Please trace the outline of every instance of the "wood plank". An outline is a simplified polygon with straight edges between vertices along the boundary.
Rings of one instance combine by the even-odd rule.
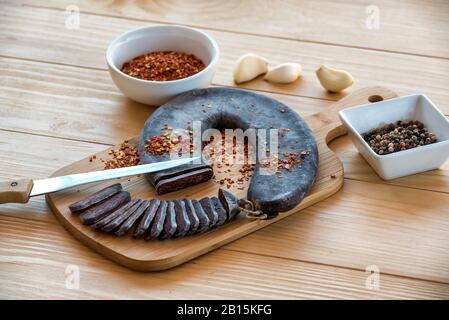
[[[28,219],[0,215],[0,277],[2,285],[1,298],[41,299],[62,298],[154,299],[182,299],[188,297],[192,299],[251,299],[274,298],[294,299],[303,298],[340,298],[399,299],[428,298],[445,299],[449,298],[449,285],[380,274],[380,290],[370,290],[366,288],[365,282],[369,274],[361,271],[326,266],[224,250],[218,250],[192,262],[170,270],[154,273],[140,273],[125,269],[101,257],[85,247],[69,235],[54,221],[43,220],[31,223]],[[79,289],[66,289],[67,267],[79,267],[80,283]]]
[[[122,140],[139,134],[144,123],[154,109],[126,98],[122,95],[114,85],[107,72],[100,70],[88,70],[74,67],[57,65],[12,59],[0,58],[0,119],[0,128],[102,143],[115,144]],[[332,103],[330,101],[275,94],[268,94],[288,105],[301,115],[306,116],[326,109]]]
[[[109,272],[109,263],[88,250],[62,231],[61,227],[51,217],[48,223],[56,228],[54,234],[47,225],[47,215],[39,217],[33,213],[33,221],[17,216],[26,211],[27,206],[17,207],[13,210],[17,215],[11,213],[8,207],[5,213],[2,206],[0,233],[7,235],[9,240],[1,243],[2,282],[8,297],[37,297],[48,298],[53,291],[55,297],[122,297],[121,293],[131,286],[139,288],[131,293],[139,297],[180,297],[191,296],[193,291],[200,297],[297,297],[342,297],[397,298],[430,297],[447,298],[448,288],[446,284],[428,282],[386,275],[382,275],[381,292],[366,292],[364,285],[366,276],[362,271],[344,269],[270,257],[261,257],[252,254],[220,250],[217,257],[209,256],[197,260],[193,263],[170,271],[167,275],[163,273],[144,275],[132,272],[128,278],[128,271],[113,265],[113,272]],[[82,279],[82,290],[68,290],[64,288],[66,260],[66,252],[70,264],[81,261],[82,275],[87,268],[90,276],[85,280],[88,285],[87,290]],[[427,242],[418,245],[418,251],[425,249],[429,251],[437,245],[437,252],[433,256],[429,253],[423,257],[423,262],[430,258],[447,258],[440,250],[441,239],[447,239],[447,233],[438,229],[435,236],[438,239],[429,239],[428,235],[420,233]],[[444,229],[447,224],[439,222],[440,214],[436,218],[425,210],[424,224],[431,224],[431,231],[437,223]],[[348,194],[360,192],[366,184],[359,183],[349,190]],[[41,207],[41,212],[47,212],[42,199],[35,199],[34,203]],[[388,192],[392,191],[391,198],[395,199],[401,188],[391,187]],[[396,243],[382,240],[382,245],[374,246],[376,250]],[[403,197],[393,203],[393,216],[397,212],[395,203],[402,203],[407,200]],[[83,254],[95,256],[100,262],[91,263]],[[39,160],[52,162],[52,152]],[[394,232],[400,234],[396,226],[403,221],[393,221]],[[27,137],[25,148],[30,148],[30,142],[37,141]],[[430,193],[425,193],[425,199],[436,200]],[[385,271],[383,263],[380,271],[388,272],[394,269],[389,267]],[[422,212],[414,211],[411,217],[416,218]],[[35,157],[37,151],[31,149],[30,154]],[[35,223],[35,219],[42,219],[43,224]],[[420,240],[406,236],[411,242]],[[375,229],[377,236],[384,231]],[[436,202],[441,203],[445,198],[438,198]],[[370,248],[368,241],[362,245]],[[430,263],[430,269],[435,268],[435,264]],[[261,271],[254,276],[254,269]],[[403,257],[408,258],[408,249]],[[68,244],[71,240],[75,249]],[[333,248],[328,248],[327,252],[332,252]],[[412,265],[417,259],[412,257]],[[72,147],[65,141],[67,148]],[[45,141],[54,141],[45,137]],[[364,231],[373,231],[369,227]],[[411,226],[416,227],[416,220]],[[22,135],[17,133],[9,133],[13,135]],[[338,212],[341,219],[342,210]],[[55,279],[51,283],[47,279]],[[54,252],[62,253],[55,256]],[[62,106],[64,101],[60,96]],[[412,266],[408,263],[406,269]],[[323,251],[320,256],[327,254]]]
[[[361,271],[274,258],[268,258],[251,254],[220,250],[175,269],[165,272],[144,274],[125,269],[105,259],[84,246],[64,230],[51,213],[42,197],[36,197],[25,205],[2,205],[0,209],[0,277],[2,285],[1,298],[24,298],[28,299],[45,298],[182,298],[188,296],[192,298],[391,298],[448,298],[449,289],[446,284],[434,283],[380,274],[380,291],[367,290],[365,284],[367,274]],[[66,140],[0,131],[1,178],[10,178],[16,176],[31,176],[42,177],[73,159],[103,148],[105,146],[73,141],[69,145]],[[66,269],[69,264],[79,266],[81,274],[79,290],[65,289]],[[130,285],[134,286],[132,292],[128,290]],[[125,288],[128,295],[123,296]]]
[[[69,164],[77,159],[81,159],[93,153],[98,152],[107,148],[107,146],[98,144],[39,136],[27,134],[4,131],[0,130],[0,179],[29,178],[39,179],[48,177],[56,170],[61,167]],[[47,218],[52,215],[48,207],[46,206],[44,196],[32,197],[29,203],[25,204],[2,204],[0,211],[2,215],[7,215],[34,219]]]
[[[227,248],[242,251],[287,258],[363,269],[367,265],[377,265],[382,272],[444,282],[449,284],[449,254],[448,250],[449,228],[448,216],[449,198],[448,194],[356,181],[346,180],[342,190],[330,198],[272,225],[231,244]]]
[[[449,282],[448,265],[449,260],[447,244],[449,226],[447,220],[447,208],[449,204],[449,194],[430,192],[399,187],[346,180],[342,191],[328,199],[227,246],[228,249],[298,260],[345,266],[362,270],[368,265],[377,264],[382,272],[445,282]],[[2,178],[34,176],[46,176],[57,168],[88,155],[92,148],[101,150],[105,146],[93,146],[89,144],[84,148],[76,147],[64,140],[9,132],[0,131],[0,165]],[[35,198],[27,206],[17,205],[2,205],[2,214],[12,217],[29,217],[34,221],[48,218],[49,214],[41,198]],[[86,144],[80,141],[79,146]]]
[[[344,131],[337,114],[339,110],[368,101],[370,96],[379,96],[385,99],[395,98],[396,94],[387,89],[376,87],[372,87],[355,92],[332,106],[324,112],[305,118],[313,131],[316,141],[320,158],[317,175],[310,193],[301,202],[298,206],[272,219],[265,220],[247,219],[242,215],[214,231],[190,237],[183,237],[166,241],[152,241],[146,244],[137,244],[130,236],[119,240],[115,235],[101,233],[81,223],[79,217],[68,210],[69,205],[95,192],[108,186],[111,182],[105,182],[94,185],[79,186],[75,190],[69,190],[46,196],[47,202],[58,219],[74,236],[88,246],[112,260],[135,270],[148,271],[156,271],[163,270],[176,266],[222,246],[288,216],[330,196],[339,190],[343,183],[343,164],[327,146],[326,142],[336,137]],[[197,186],[175,192],[162,196],[158,195],[153,188],[149,188],[148,181],[143,177],[122,179],[121,183],[133,198],[147,199],[158,198],[166,200],[190,198],[199,199],[216,196],[221,186],[212,180]],[[101,170],[103,164],[98,161],[92,161],[92,156],[79,161],[75,162],[57,171],[53,176],[63,175],[89,171]],[[247,188],[229,190],[239,198],[246,198]],[[109,149],[93,155],[94,159],[107,159]],[[129,140],[129,145],[137,146],[138,136]],[[229,169],[236,173],[242,167],[230,165]],[[116,145],[110,149],[117,149],[121,145]],[[276,110],[276,117],[280,113]]]
[[[0,179],[29,178],[31,177],[37,179],[47,177],[56,170],[61,167],[70,164],[75,160],[84,158],[93,153],[98,152],[107,148],[107,146],[98,144],[76,141],[70,141],[63,139],[51,138],[32,135],[28,134],[11,132],[0,130],[0,161],[2,164],[0,167]]]
[[[449,58],[449,24],[449,3],[445,1],[432,1],[424,3],[419,0],[396,1],[378,0],[367,2],[362,0],[352,1],[321,1],[273,0],[261,2],[257,0],[245,1],[234,0],[225,2],[217,0],[184,1],[178,0],[162,1],[108,1],[68,0],[64,1],[46,0],[23,0],[24,3],[53,8],[65,9],[67,5],[77,4],[81,11],[121,17],[190,25],[200,27],[218,29],[292,39],[374,49],[385,51],[392,51]],[[379,29],[366,27],[368,5],[375,5],[379,10]]]
[[[349,137],[347,135],[333,141],[329,146],[337,155],[342,161],[344,165],[345,174],[345,178],[376,183],[402,186],[419,189],[437,191],[447,193],[449,193],[449,160],[445,162],[439,170],[434,170],[395,179],[386,181],[380,178],[370,166],[358,152],[354,145],[351,142]]]
[[[217,85],[233,86],[232,71],[236,59],[241,55],[248,52],[256,52],[266,57],[274,64],[289,61],[301,62],[304,68],[304,77],[290,85],[277,85],[258,79],[240,87],[251,89],[332,100],[338,100],[344,94],[329,94],[319,84],[314,72],[320,64],[324,63],[348,70],[357,79],[353,89],[369,86],[381,85],[392,89],[400,94],[422,92],[427,94],[445,113],[449,115],[449,93],[446,89],[449,83],[446,74],[449,69],[449,60],[374,51],[312,43],[299,43],[295,41],[208,30],[217,40],[221,49],[221,56],[213,83]],[[0,48],[0,55],[95,68],[105,69],[104,53],[107,45],[111,39],[128,29],[150,24],[146,22],[85,14],[80,14],[81,27],[78,31],[65,29],[65,11],[4,5],[1,13],[0,26],[0,37],[3,42]]]
[[[155,108],[136,103],[122,96],[114,86],[106,71],[80,69],[80,68],[6,58],[0,58],[0,128],[24,132],[113,145],[125,139],[139,134],[144,122]],[[341,138],[331,144],[343,161],[347,178],[375,182],[382,182],[362,158],[355,153],[347,154],[345,148],[354,148],[347,138]],[[387,183],[446,192],[448,169],[446,165],[440,170],[394,180]],[[322,100],[276,94],[268,94],[290,106],[303,117],[327,109],[332,102]],[[42,74],[48,74],[43,80]]]

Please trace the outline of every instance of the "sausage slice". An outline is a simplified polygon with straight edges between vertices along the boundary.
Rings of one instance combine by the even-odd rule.
[[[162,239],[167,239],[172,237],[175,235],[177,228],[176,216],[175,207],[175,203],[172,201],[168,201],[168,206],[166,211],[166,215],[164,223],[162,232],[159,237]]]
[[[175,200],[174,202],[175,208],[174,206],[176,216],[177,230],[175,236],[178,237],[182,237],[186,235],[190,228],[191,223],[190,222],[189,215],[188,217],[186,206],[183,200]]]
[[[86,198],[74,203],[68,206],[72,213],[79,213],[92,206],[122,191],[122,186],[118,183],[107,187],[91,195]]]
[[[133,226],[135,222],[139,219],[149,206],[150,205],[150,201],[146,200],[144,200],[138,208],[123,222],[119,228],[115,233],[118,236],[122,236],[126,234]]]
[[[142,218],[133,235],[133,237],[138,238],[140,238],[144,236],[144,235],[150,227],[151,224],[156,214],[158,208],[160,204],[161,203],[159,199],[152,199],[149,206],[146,210],[143,217]]]
[[[213,204],[213,206],[218,215],[218,220],[216,226],[220,226],[224,224],[227,220],[227,215],[226,211],[221,203],[217,197],[212,197],[211,200]]]
[[[150,240],[158,238],[161,233],[162,232],[166,216],[167,211],[168,203],[167,201],[161,201],[161,202],[158,208],[155,216],[151,225],[149,232],[145,238],[145,240]]]
[[[184,201],[188,217],[189,217],[190,224],[190,228],[187,234],[188,235],[195,234],[200,224],[200,222],[195,210],[192,200],[188,199],[186,199],[182,201]]]
[[[90,225],[95,223],[100,220],[111,212],[130,201],[131,199],[130,192],[122,191],[104,200],[89,208],[85,211],[80,214],[80,219],[83,224]]]
[[[209,229],[213,228],[218,222],[218,214],[215,210],[214,206],[211,199],[209,197],[205,197],[199,201],[205,212],[210,220]]]

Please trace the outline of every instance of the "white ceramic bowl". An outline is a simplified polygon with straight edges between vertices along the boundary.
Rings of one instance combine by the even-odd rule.
[[[148,26],[131,30],[119,36],[111,42],[107,49],[106,58],[110,74],[114,82],[124,95],[138,102],[151,105],[159,105],[179,94],[193,89],[209,87],[215,72],[215,67],[219,57],[219,49],[215,40],[202,31],[192,28],[173,25],[161,25],[159,26]],[[184,79],[169,81],[150,81],[138,79],[127,75],[120,71],[123,64],[140,55],[155,51],[174,51],[193,54],[204,62],[206,68],[194,75]]]
[[[439,168],[449,157],[449,121],[425,95],[418,94],[396,98],[343,110],[339,112],[340,119],[348,130],[349,135],[358,150],[380,177],[386,180]],[[377,155],[364,140],[362,134],[388,123],[393,123],[399,120],[417,120],[422,122],[429,131],[435,134],[438,139],[436,143],[384,155]]]

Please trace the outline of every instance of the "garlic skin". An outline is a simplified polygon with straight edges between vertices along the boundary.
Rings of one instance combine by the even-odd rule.
[[[249,81],[253,79],[262,74],[266,73],[268,70],[268,60],[260,56],[253,54],[245,54],[238,59],[235,66],[234,71],[234,79],[235,83],[241,83]]]
[[[341,91],[351,86],[354,82],[352,75],[347,72],[343,70],[335,69],[325,66],[327,65],[322,65],[317,71],[316,69],[316,74],[322,86],[329,91],[336,93]]]
[[[302,65],[295,63],[282,63],[273,68],[265,75],[264,79],[271,82],[285,84],[293,82],[299,78],[302,74]]]

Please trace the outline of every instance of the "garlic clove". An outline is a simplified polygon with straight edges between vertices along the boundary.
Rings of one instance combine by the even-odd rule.
[[[354,82],[352,75],[347,72],[343,70],[335,69],[325,66],[327,65],[322,65],[317,71],[316,69],[316,74],[322,86],[329,91],[336,93],[341,91],[351,86]]]
[[[268,60],[264,58],[254,54],[247,54],[242,56],[237,60],[236,65],[234,69],[234,80],[236,83],[240,83],[252,80],[258,76],[267,72],[268,70]]]
[[[293,82],[298,79],[298,77],[302,75],[302,65],[295,63],[285,63],[278,65],[272,69],[265,75],[264,79],[268,81],[278,83],[285,84]]]

